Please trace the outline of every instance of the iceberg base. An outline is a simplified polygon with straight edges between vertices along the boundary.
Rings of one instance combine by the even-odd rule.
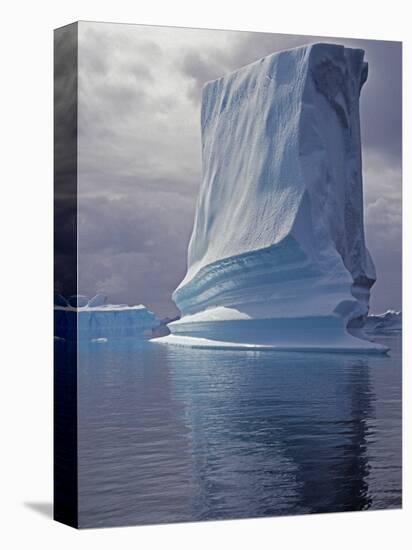
[[[177,336],[172,334],[164,337],[152,339],[149,341],[161,344],[185,347],[201,349],[211,349],[222,350],[229,349],[234,351],[238,350],[249,351],[267,351],[290,352],[340,353],[373,354],[388,354],[389,348],[379,344],[366,342],[367,345],[334,347],[314,344],[310,346],[303,346],[298,343],[294,345],[289,344],[285,345],[279,344],[262,344],[230,342],[183,336]]]
[[[169,324],[171,334],[160,338],[152,339],[152,342],[196,348],[207,348],[241,350],[265,350],[311,352],[344,353],[375,353],[383,354],[388,352],[389,348],[377,343],[353,335],[348,332],[342,320],[334,316],[282,319],[260,319],[190,322],[187,317]]]

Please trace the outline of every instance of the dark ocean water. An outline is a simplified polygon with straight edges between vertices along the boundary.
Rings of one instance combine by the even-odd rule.
[[[269,516],[401,507],[401,336],[391,336],[378,339],[391,347],[390,356],[373,356],[204,350],[177,348],[126,338],[100,343],[80,343],[78,364],[79,520],[80,527],[88,527]]]

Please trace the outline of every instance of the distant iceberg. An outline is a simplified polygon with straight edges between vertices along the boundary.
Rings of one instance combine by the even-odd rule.
[[[203,176],[189,248],[187,274],[173,294],[173,299],[182,313],[182,318],[168,325],[171,333],[155,342],[200,347],[325,351],[383,352],[388,348],[357,337],[368,313],[370,289],[376,278],[374,266],[365,244],[363,218],[363,198],[359,107],[359,95],[368,73],[363,50],[321,43],[273,54],[204,86],[201,115]]]
[[[88,301],[88,307],[98,307],[106,305],[108,302],[108,297],[105,295],[101,294],[97,294],[92,298]]]
[[[389,333],[398,332],[402,331],[402,312],[393,310],[389,310],[386,312],[381,314],[373,315],[368,316],[365,323],[364,330],[367,333],[380,333],[384,334]]]
[[[94,341],[103,341],[108,338],[128,337],[132,336],[139,337],[144,337],[146,332],[158,325],[159,321],[154,314],[143,305],[132,306],[107,304],[79,307],[55,305],[54,311],[55,337],[72,340],[77,338],[81,340],[86,339]],[[97,300],[93,299],[87,303],[106,302],[102,299]]]
[[[76,308],[77,307],[86,307],[88,304],[88,299],[86,296],[82,295],[74,295],[69,297],[67,301],[68,301],[69,305]]]

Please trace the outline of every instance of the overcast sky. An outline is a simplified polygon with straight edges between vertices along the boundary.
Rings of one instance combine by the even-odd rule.
[[[186,272],[186,253],[192,227],[196,198],[201,176],[200,133],[200,99],[202,84],[276,51],[321,40],[365,49],[370,74],[361,94],[366,239],[377,269],[378,279],[372,291],[371,309],[376,312],[401,306],[401,43],[227,31],[218,31],[97,23],[79,23],[79,292],[88,295],[105,292],[113,303],[144,303],[159,316],[174,315],[177,311],[170,296]]]

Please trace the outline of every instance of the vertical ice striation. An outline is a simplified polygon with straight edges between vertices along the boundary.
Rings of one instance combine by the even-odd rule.
[[[151,330],[158,325],[159,321],[152,312],[143,305],[127,306],[129,305],[99,304],[95,302],[108,301],[104,295],[96,295],[85,307],[79,307],[55,305],[54,316],[55,335],[58,339],[73,340],[77,341],[104,338],[112,338],[128,337],[143,338],[146,332]]]
[[[162,340],[169,343],[197,346],[225,346],[288,349],[384,351],[382,347],[359,337],[368,309],[370,289],[376,278],[373,263],[366,247],[364,235],[359,97],[368,69],[363,50],[319,43],[273,54],[204,86],[201,113],[203,176],[188,254],[188,272],[172,296],[182,313],[181,319],[168,325],[173,333]]]

